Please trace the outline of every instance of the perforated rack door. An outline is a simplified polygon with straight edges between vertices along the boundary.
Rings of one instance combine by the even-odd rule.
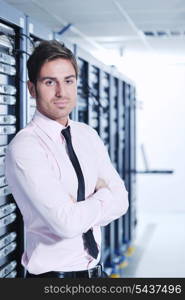
[[[1,31],[0,40],[0,278],[5,277],[16,277],[21,271],[20,265],[22,242],[23,238],[21,235],[21,229],[22,223],[20,215],[15,202],[12,196],[5,177],[5,157],[8,144],[17,132],[19,128],[17,114],[18,116],[19,98],[18,85],[19,79],[17,69],[18,71],[19,58],[15,56],[15,51],[18,41],[17,29],[0,21],[0,33]]]

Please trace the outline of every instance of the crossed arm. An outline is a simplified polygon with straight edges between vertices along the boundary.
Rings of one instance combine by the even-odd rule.
[[[128,206],[128,199],[126,190],[123,182],[116,171],[113,167],[103,144],[99,139],[100,160],[101,164],[99,175],[93,195],[89,196],[85,201],[76,202],[68,193],[58,180],[54,177],[52,171],[48,165],[47,158],[43,150],[36,142],[30,139],[30,147],[27,146],[22,152],[24,144],[19,143],[18,147],[10,146],[6,156],[6,177],[10,188],[23,216],[27,226],[33,223],[35,218],[39,218],[56,234],[61,237],[70,238],[83,233],[93,226],[97,225],[104,226],[126,213]],[[51,184],[46,184],[47,181]]]

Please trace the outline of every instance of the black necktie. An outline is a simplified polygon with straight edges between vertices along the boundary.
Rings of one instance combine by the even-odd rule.
[[[83,174],[81,169],[80,164],[73,148],[71,138],[70,130],[70,126],[66,127],[68,128],[62,130],[62,133],[66,141],[68,152],[69,157],[75,170],[78,180],[78,184],[77,201],[81,201],[85,200],[85,183]],[[97,258],[98,254],[98,250],[96,242],[93,235],[92,229],[90,229],[85,233],[83,233],[83,238],[85,250],[86,248],[88,252],[93,258]]]

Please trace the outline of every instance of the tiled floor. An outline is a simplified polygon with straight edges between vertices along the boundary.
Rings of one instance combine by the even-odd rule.
[[[137,229],[136,239],[134,243],[135,249],[134,253],[128,258],[128,266],[121,271],[121,277],[131,277],[142,278],[140,277],[153,278],[181,277],[185,278],[185,213],[173,213],[159,215],[155,214],[147,214],[139,215],[138,231]]]

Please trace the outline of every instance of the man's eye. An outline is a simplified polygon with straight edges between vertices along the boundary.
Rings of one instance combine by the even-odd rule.
[[[51,80],[47,80],[46,82],[45,80],[45,85],[50,86],[54,86],[55,85],[55,81]]]
[[[71,79],[67,80],[66,81],[67,84],[72,84],[73,82],[73,80]]]

